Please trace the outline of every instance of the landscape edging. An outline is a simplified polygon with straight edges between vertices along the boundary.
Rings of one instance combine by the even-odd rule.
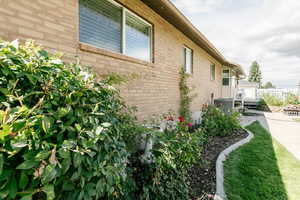
[[[234,144],[230,146],[220,153],[217,159],[216,164],[216,193],[214,197],[214,200],[226,200],[227,198],[224,187],[224,167],[223,163],[231,152],[235,150],[241,146],[251,141],[251,139],[255,136],[251,132],[245,129],[248,133],[248,136],[245,138]]]

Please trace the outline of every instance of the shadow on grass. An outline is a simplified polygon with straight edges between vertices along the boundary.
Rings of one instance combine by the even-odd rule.
[[[247,127],[255,136],[252,141],[231,154],[225,163],[225,189],[229,200],[288,200],[288,196],[278,165],[276,152],[275,154],[273,141],[271,136],[257,121]]]

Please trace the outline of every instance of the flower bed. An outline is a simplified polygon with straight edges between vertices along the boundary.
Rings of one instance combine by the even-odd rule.
[[[231,145],[244,138],[247,137],[247,133],[239,124],[238,118],[239,114],[237,113],[226,114],[219,109],[212,106],[208,106],[203,109],[203,117],[202,122],[200,126],[206,139],[206,140],[202,148],[202,152],[201,157],[196,164],[195,164],[188,170],[188,174],[189,190],[190,199],[201,200],[211,199],[214,197],[216,186],[216,171],[215,167],[217,158],[220,153],[224,150]]]
[[[188,174],[188,181],[190,182],[190,186],[189,191],[191,199],[196,200],[209,200],[213,199],[215,193],[216,187],[216,171],[215,167],[217,158],[220,153],[228,147],[237,142],[247,137],[247,133],[244,129],[240,129],[235,132],[231,135],[223,137],[217,136],[209,138],[203,147],[201,158],[198,163],[196,163],[193,167],[189,169]]]
[[[195,129],[190,122],[188,117],[176,119],[172,114],[165,115],[162,120],[165,124],[160,131],[148,128],[137,123],[131,109],[127,107],[112,84],[115,79],[111,76],[101,81],[97,81],[92,73],[78,63],[74,64],[64,63],[59,55],[52,55],[30,41],[23,45],[16,42],[0,42],[0,199],[13,200],[28,200],[81,199],[85,200],[96,199],[145,199],[149,200],[170,199],[176,199],[185,200],[189,199],[188,171],[196,162],[205,163],[212,159],[210,147],[217,148],[214,144],[223,144],[223,139],[232,136],[233,131],[239,128],[235,114],[227,116],[215,107],[207,108],[203,117],[202,129]],[[204,151],[204,157],[200,157],[204,141],[208,141]],[[137,146],[146,146],[144,150],[137,148]],[[223,136],[218,141],[214,139]]]

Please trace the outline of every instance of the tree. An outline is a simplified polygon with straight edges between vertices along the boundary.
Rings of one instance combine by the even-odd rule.
[[[259,87],[261,87],[262,78],[262,74],[260,68],[260,67],[257,61],[254,61],[251,65],[249,75],[248,81],[250,82],[254,82],[259,84]]]
[[[264,84],[266,85],[262,86],[262,88],[267,89],[272,88],[276,88],[275,84],[274,86],[270,81],[266,83]]]

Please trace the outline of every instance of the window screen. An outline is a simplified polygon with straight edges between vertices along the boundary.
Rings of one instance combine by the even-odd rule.
[[[126,11],[126,29],[125,27],[126,33],[126,49],[125,51],[126,55],[130,56],[144,60],[150,61],[151,57],[151,26],[143,22],[142,20]]]
[[[80,26],[80,41],[86,43],[93,45],[97,47],[105,49],[116,52],[121,52],[121,43],[122,33],[122,8],[117,6],[106,0],[80,0],[80,22],[79,20]]]

